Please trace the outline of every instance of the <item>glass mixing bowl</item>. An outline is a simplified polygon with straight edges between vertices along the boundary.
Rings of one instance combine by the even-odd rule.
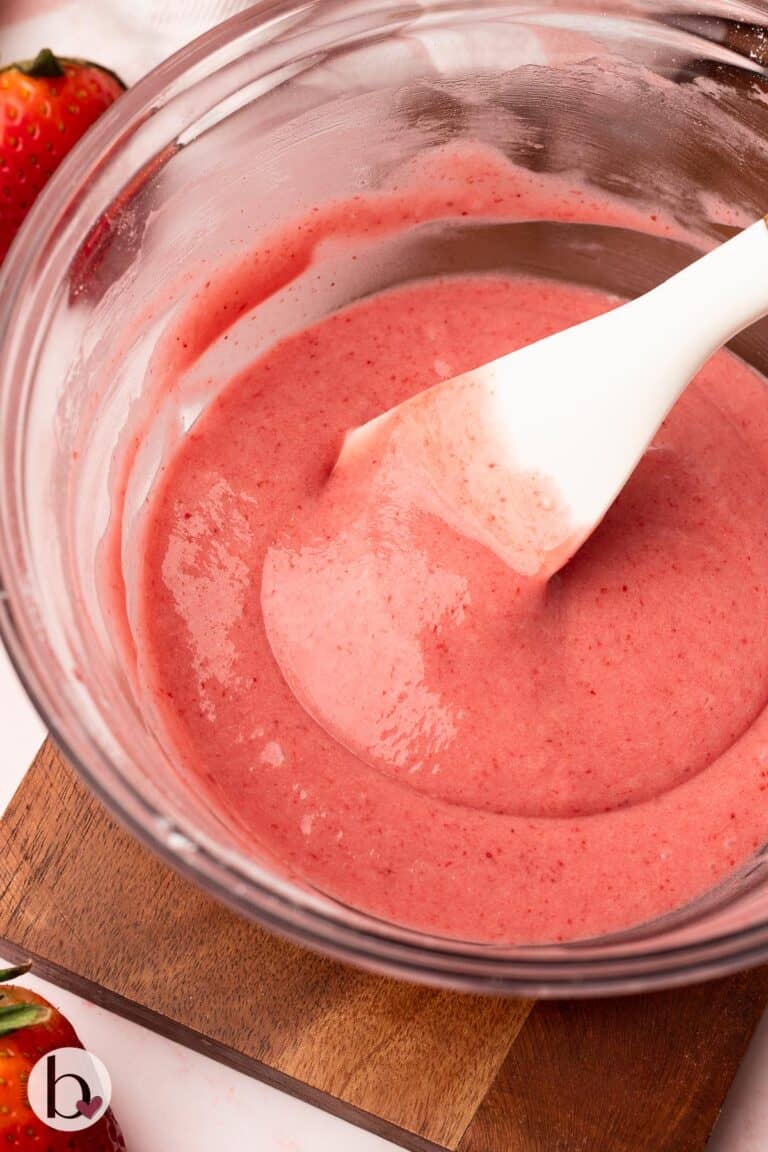
[[[113,492],[125,491],[122,556],[130,591],[131,530],[171,436],[181,435],[211,396],[210,377],[225,381],[238,366],[235,342],[215,348],[185,374],[181,426],[159,403],[151,432],[134,453],[125,452],[125,437],[141,410],[160,335],[213,266],[237,258],[258,233],[322,200],[376,187],[394,165],[432,145],[467,137],[493,143],[523,165],[541,172],[581,171],[594,184],[631,203],[651,199],[705,246],[767,211],[768,80],[763,24],[768,8],[739,3],[551,2],[355,0],[264,2],[202,37],[145,78],[105,115],[52,180],[5,264],[0,289],[0,577],[0,625],[15,665],[58,742],[89,785],[125,825],[176,868],[248,917],[311,947],[363,966],[419,980],[483,991],[543,996],[632,990],[697,980],[768,957],[768,875],[765,852],[711,893],[668,917],[613,936],[553,946],[501,947],[430,937],[364,915],[282,874],[278,862],[247,852],[225,817],[185,784],[153,731],[123,660],[95,576]],[[250,324],[246,359],[277,335],[377,288],[439,271],[508,269],[557,276],[632,296],[685,264],[695,254],[691,245],[619,229],[548,222],[462,227],[455,223],[416,234],[407,244],[381,245],[353,281],[341,266],[326,297],[298,293],[290,307],[279,293]],[[761,323],[733,344],[757,369],[768,370],[768,327]]]

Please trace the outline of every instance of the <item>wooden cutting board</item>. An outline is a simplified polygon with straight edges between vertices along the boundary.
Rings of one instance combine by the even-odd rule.
[[[121,830],[88,793],[51,744],[45,744],[0,824],[0,955],[9,960],[32,957],[38,974],[207,1054],[410,1148],[459,1152],[701,1152],[758,1019],[768,1001],[768,969],[764,968],[699,987],[613,1000],[536,1003],[471,996],[421,988],[362,973],[301,950],[236,917],[179,877]]]

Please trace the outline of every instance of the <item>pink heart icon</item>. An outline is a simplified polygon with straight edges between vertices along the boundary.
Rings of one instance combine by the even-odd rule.
[[[103,1100],[101,1096],[96,1095],[91,1098],[90,1102],[81,1099],[76,1105],[77,1111],[88,1119],[92,1119],[103,1105]]]

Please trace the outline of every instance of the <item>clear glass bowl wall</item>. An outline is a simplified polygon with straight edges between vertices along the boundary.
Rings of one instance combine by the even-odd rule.
[[[128,827],[191,878],[250,917],[313,947],[366,966],[436,983],[507,993],[554,995],[627,990],[698,979],[768,957],[768,878],[764,853],[714,893],[672,916],[618,936],[560,946],[495,947],[429,937],[366,917],[282,875],[278,863],[246,851],[233,828],[186,786],[156,736],[118,654],[98,593],[95,568],[116,480],[113,455],[121,433],[138,411],[158,336],[207,275],[250,247],[258,234],[317,202],[378,186],[393,166],[429,146],[464,137],[488,141],[528,168],[548,172],[582,170],[591,182],[630,202],[655,201],[705,241],[727,237],[740,217],[756,218],[768,210],[768,76],[762,62],[768,8],[744,5],[574,4],[333,2],[260,4],[201,38],[144,79],[99,124],[55,177],[5,266],[0,291],[0,622],[12,658],[52,732],[87,782]],[[633,296],[681,266],[695,253],[680,243],[598,226],[537,223],[478,228],[429,227],[402,244],[380,244],[354,280],[342,264],[326,297],[274,298],[249,327],[248,359],[279,334],[372,290],[426,274],[471,268],[539,272]],[[162,410],[131,471],[125,539],[160,462],[170,417]],[[236,353],[221,344],[183,379],[186,426],[210,398],[207,378],[227,379],[238,366]],[[768,371],[768,326],[762,323],[736,341],[736,350],[759,369]]]

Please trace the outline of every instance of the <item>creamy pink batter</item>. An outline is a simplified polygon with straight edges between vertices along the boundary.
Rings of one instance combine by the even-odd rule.
[[[345,432],[433,384],[588,317],[615,303],[595,293],[550,282],[491,277],[447,279],[412,285],[365,300],[280,343],[223,389],[180,444],[152,493],[140,584],[137,649],[141,680],[178,758],[247,835],[320,890],[376,915],[440,934],[485,941],[552,941],[607,932],[665,913],[712,887],[768,839],[768,519],[768,414],[763,381],[729,354],[715,356],[682,397],[602,526],[561,572],[547,582],[521,578],[498,554],[411,498],[396,469],[375,502],[342,478],[329,478]]]

